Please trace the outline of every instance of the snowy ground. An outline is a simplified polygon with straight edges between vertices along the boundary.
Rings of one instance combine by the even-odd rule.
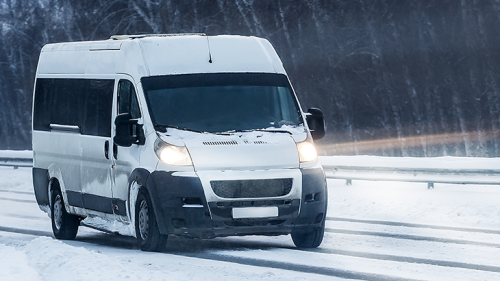
[[[346,186],[344,180],[328,180],[330,196],[326,235],[323,243],[317,250],[303,251],[295,249],[289,236],[269,237],[256,236],[223,238],[208,240],[194,240],[171,237],[165,253],[145,253],[137,249],[132,238],[106,234],[82,227],[75,241],[60,241],[53,239],[49,217],[38,208],[34,198],[31,180],[31,169],[23,168],[0,167],[0,280],[236,280],[340,280],[344,278],[370,280],[500,280],[500,186],[460,185],[435,184],[435,189],[428,190],[425,183],[353,181],[352,186]]]

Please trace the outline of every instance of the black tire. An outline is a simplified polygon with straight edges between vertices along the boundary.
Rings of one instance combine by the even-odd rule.
[[[141,190],[138,195],[135,208],[135,223],[136,235],[139,248],[143,251],[154,252],[159,252],[164,250],[166,246],[168,236],[160,234],[151,200],[147,192],[143,190]]]
[[[77,234],[80,221],[80,217],[67,213],[65,206],[63,197],[59,188],[55,188],[52,192],[51,197],[51,214],[52,228],[55,238],[63,240],[74,240]]]
[[[298,248],[315,248],[319,246],[322,242],[324,234],[325,226],[324,220],[320,227],[306,229],[304,230],[298,230],[292,231],[291,236],[294,243]]]

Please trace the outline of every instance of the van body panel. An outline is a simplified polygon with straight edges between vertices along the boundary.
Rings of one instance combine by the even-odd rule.
[[[326,214],[328,194],[327,191],[327,184],[322,167],[318,165],[316,168],[301,169],[302,177],[302,186],[301,211],[295,223],[304,227],[306,226],[317,225],[325,220]]]
[[[231,73],[246,72],[277,73],[286,74],[279,57],[267,40],[254,37],[232,36],[177,36],[179,37],[149,38],[123,41],[83,42],[51,44],[44,46],[40,56],[37,74],[112,74],[119,73],[128,74],[138,81],[140,77],[147,76],[199,73]]]
[[[124,59],[119,61],[117,64],[116,73],[121,74],[129,75],[134,81],[139,84],[140,78],[146,76],[150,76],[150,73],[144,59],[144,54],[141,48],[140,42],[136,40],[123,42],[120,52],[123,54]]]
[[[166,75],[188,73],[195,73],[206,72],[209,62],[209,54],[207,41],[206,37],[198,36],[187,36],[183,37],[161,38],[146,38],[140,41],[142,53],[146,65],[151,76]]]
[[[181,74],[196,73],[249,72],[276,73],[285,73],[280,61],[276,53],[271,53],[263,46],[269,44],[266,40],[253,37],[231,36],[184,36],[182,37],[160,38],[148,38],[140,41],[143,55],[151,76]]]
[[[211,170],[262,170],[266,169],[299,168],[299,160],[296,145],[293,139],[288,133],[263,133],[258,134],[250,134],[235,135],[231,137],[215,138],[209,138],[205,140],[195,139],[183,139],[192,159],[196,171]]]
[[[113,69],[116,73],[116,68],[120,61],[125,60],[123,53],[118,50],[100,50],[98,51],[91,51],[86,53],[86,59],[92,61],[92,64],[86,64],[85,73],[88,74],[106,74],[110,73],[109,69]]]
[[[119,41],[96,41],[91,43],[89,50],[90,51],[116,50],[120,50],[123,42]]]
[[[208,72],[252,72],[275,73],[285,74],[286,73],[276,52],[270,52],[266,46],[270,46],[269,41],[255,37],[239,37],[237,41],[233,36],[215,36],[213,37],[208,37],[213,64]]]
[[[32,172],[34,191],[36,200],[38,204],[42,210],[49,208],[49,195],[48,190],[49,178],[49,174],[47,169],[37,168],[33,168]]]
[[[110,138],[81,135],[81,150],[80,183],[85,209],[101,211],[104,210],[111,210],[112,204],[105,199],[101,200],[99,198],[107,198],[111,202],[112,194],[112,177],[111,173],[112,167],[112,160],[105,157],[105,142],[110,140]],[[88,196],[98,196],[98,200],[93,200],[94,198]],[[99,203],[95,205],[94,201],[98,201]]]
[[[72,51],[57,52],[55,51],[49,52],[45,52],[42,50],[39,61],[39,65],[36,73],[43,74],[57,74],[61,73],[68,74],[84,74],[86,66],[86,59],[87,51],[78,52]]]
[[[35,131],[33,133],[34,167],[43,168],[47,169],[52,179],[54,174],[60,175],[57,178],[61,187],[66,191],[74,192],[79,194],[79,196],[70,198],[72,203],[82,205],[81,191],[80,171],[81,157],[81,135],[78,133],[53,131],[49,132]]]

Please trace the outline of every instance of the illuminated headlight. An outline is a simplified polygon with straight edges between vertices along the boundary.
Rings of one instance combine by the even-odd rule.
[[[306,141],[304,142],[298,143],[297,146],[299,157],[300,162],[308,162],[315,161],[317,158],[317,154],[316,150],[314,146],[311,142]]]
[[[155,152],[158,158],[164,163],[170,165],[184,165],[182,166],[192,165],[192,162],[190,156],[186,147],[177,146],[171,145],[162,141],[158,139],[155,144]]]

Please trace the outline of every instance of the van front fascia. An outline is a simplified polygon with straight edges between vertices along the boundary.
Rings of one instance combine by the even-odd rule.
[[[295,229],[306,229],[312,227],[318,227],[325,219],[327,203],[327,193],[323,170],[319,167],[310,169],[299,169],[302,177],[302,195],[300,199],[283,200],[279,198],[255,199],[247,198],[239,200],[225,200],[214,202],[207,202],[202,182],[195,172],[177,172],[155,171],[150,174],[147,179],[147,188],[151,195],[153,202],[160,232],[165,235],[170,234],[193,238],[210,238],[237,235],[278,235],[289,234]],[[277,217],[238,219],[233,218],[233,208],[277,207],[279,212]]]

